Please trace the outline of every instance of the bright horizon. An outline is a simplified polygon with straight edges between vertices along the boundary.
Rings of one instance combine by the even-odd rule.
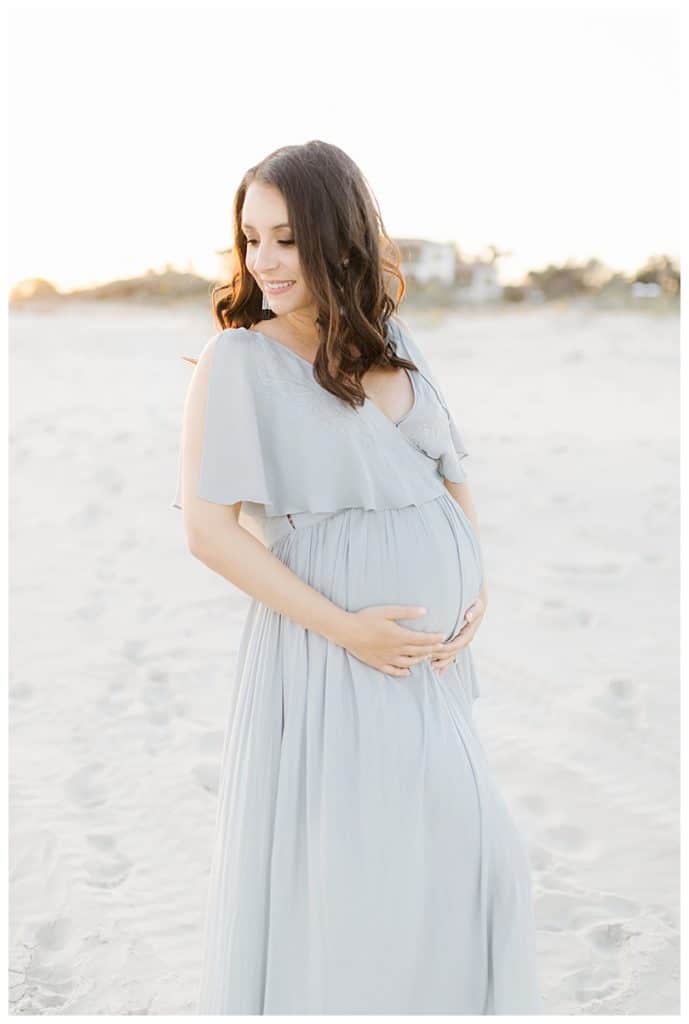
[[[455,242],[470,256],[492,243],[514,255],[500,264],[505,283],[552,262],[597,257],[617,271],[634,270],[655,252],[679,257],[679,15],[671,10],[510,10],[368,9],[364,35],[360,16],[347,19],[345,10],[144,10],[14,10],[10,17],[10,285],[29,277],[44,277],[63,290],[136,275],[168,263],[214,278],[218,269],[217,251],[231,244],[231,202],[244,170],[278,146],[320,138],[342,147],[358,163],[377,197],[388,234]],[[355,54],[351,67],[334,59],[330,41],[335,18],[339,54]]]

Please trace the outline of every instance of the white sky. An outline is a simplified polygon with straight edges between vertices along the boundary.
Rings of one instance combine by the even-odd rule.
[[[632,269],[654,251],[679,255],[679,15],[670,10],[483,9],[123,9],[14,10],[10,19],[10,283],[29,276],[44,276],[64,288],[136,274],[168,262],[214,276],[218,269],[215,251],[231,243],[231,201],[243,171],[278,146],[318,138],[337,144],[356,160],[376,194],[389,234],[457,241],[469,254],[492,242],[514,254],[503,266],[503,281],[551,261],[598,256],[617,269]]]

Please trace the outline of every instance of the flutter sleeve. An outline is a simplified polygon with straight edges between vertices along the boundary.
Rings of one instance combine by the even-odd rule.
[[[210,359],[202,446],[197,493],[200,498],[214,503],[230,505],[240,501],[267,503],[269,499],[267,479],[270,472],[269,455],[262,440],[260,418],[256,404],[256,385],[252,359],[240,331],[222,331],[207,343]],[[176,493],[170,507],[182,509],[182,455],[180,450]]]
[[[408,327],[396,319],[395,325],[403,347],[432,387],[444,415],[437,457],[439,470],[444,477],[452,482],[460,483],[468,478],[462,462],[469,454],[462,434],[427,358]]]
[[[452,444],[441,456],[440,467],[443,476],[452,482],[460,483],[467,479],[467,473],[461,461],[469,454],[454,419],[448,407],[444,406],[448,422]]]

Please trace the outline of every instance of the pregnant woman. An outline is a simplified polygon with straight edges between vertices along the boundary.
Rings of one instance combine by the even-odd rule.
[[[198,1006],[200,1014],[539,1014],[530,872],[526,847],[494,782],[471,718],[479,687],[470,645],[485,610],[487,598],[476,518],[462,462],[468,451],[425,356],[399,317],[389,290],[391,277],[404,285],[376,205],[360,170],[339,148],[318,141],[279,149],[247,172],[235,196],[232,280],[212,295],[218,328],[196,361],[185,404],[177,495],[190,553],[250,595],[229,702],[208,896],[204,959]]]

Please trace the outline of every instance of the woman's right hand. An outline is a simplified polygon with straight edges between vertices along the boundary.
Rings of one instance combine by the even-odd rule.
[[[415,606],[383,605],[367,607],[355,612],[349,612],[342,646],[360,660],[372,667],[392,676],[409,676],[412,666],[442,650],[445,634],[419,631],[400,626],[395,620],[421,617],[426,614],[426,610]]]

